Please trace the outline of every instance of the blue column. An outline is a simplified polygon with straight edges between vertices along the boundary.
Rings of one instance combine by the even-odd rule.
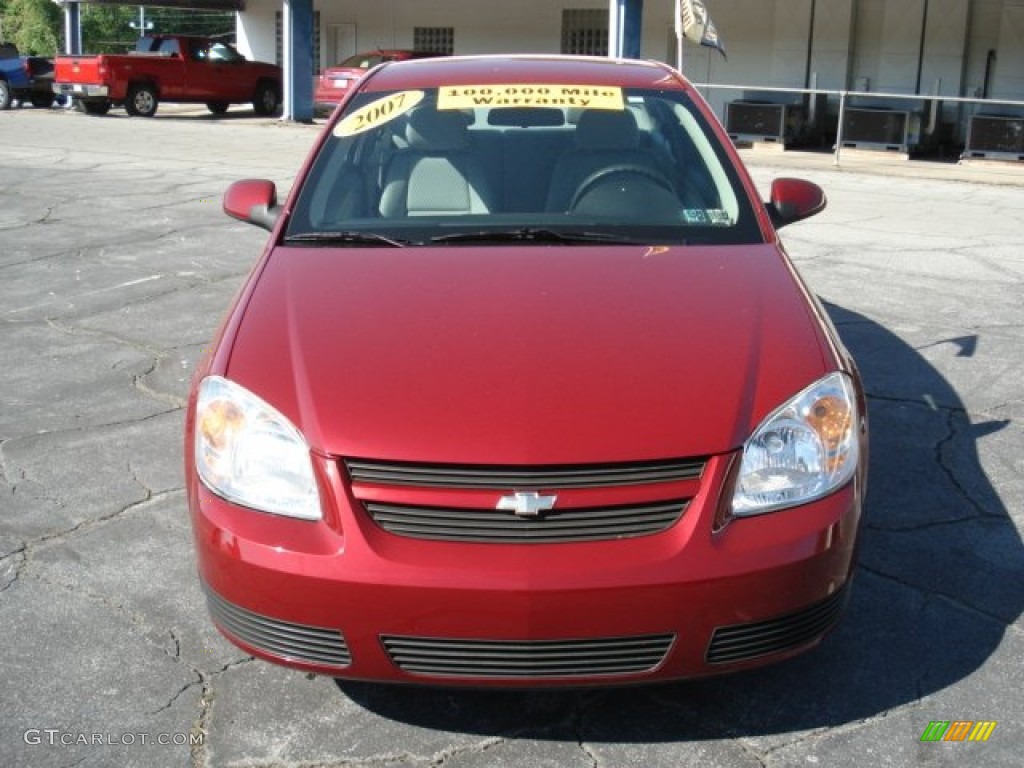
[[[623,21],[621,33],[622,45],[622,56],[628,58],[640,58],[641,54],[642,23],[643,11],[643,0],[620,0],[624,5],[624,11],[621,17]]]
[[[313,0],[284,0],[284,118],[308,123],[313,118],[313,60]]]
[[[65,35],[65,53],[69,55],[78,55],[82,54],[81,32],[80,6],[79,2],[67,2],[64,7]]]
[[[610,0],[609,7],[609,55],[613,57],[639,58],[641,54],[642,19],[643,0]]]

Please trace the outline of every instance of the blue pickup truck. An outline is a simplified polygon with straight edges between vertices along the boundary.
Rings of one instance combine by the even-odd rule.
[[[0,44],[0,110],[9,109],[16,100],[19,104],[30,103],[35,107],[48,108],[54,104],[56,98],[52,89],[53,77],[53,59],[35,56],[20,56],[15,46],[8,44]]]

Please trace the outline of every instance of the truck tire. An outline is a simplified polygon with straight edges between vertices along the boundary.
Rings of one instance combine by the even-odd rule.
[[[110,101],[105,99],[75,99],[74,103],[76,108],[81,108],[86,114],[94,116],[102,116],[107,114],[111,107]]]
[[[31,100],[33,107],[41,109],[48,109],[53,107],[56,100],[56,96],[51,94],[52,95],[42,94],[41,93],[32,95]]]
[[[215,115],[221,115],[227,112],[229,108],[229,103],[225,102],[210,102],[206,104],[209,111]]]
[[[0,111],[10,109],[13,100],[11,88],[6,80],[0,78]]]
[[[159,103],[155,87],[147,83],[140,83],[131,86],[128,91],[125,103],[125,110],[130,116],[151,117],[156,113]]]
[[[253,101],[254,112],[259,116],[270,116],[275,113],[280,105],[280,100],[277,87],[273,82],[267,81],[261,81],[257,85]]]

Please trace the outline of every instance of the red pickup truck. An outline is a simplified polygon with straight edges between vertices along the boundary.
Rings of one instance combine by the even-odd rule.
[[[257,115],[272,115],[280,105],[282,89],[281,69],[273,64],[248,61],[229,44],[204,38],[178,35],[140,36],[134,51],[124,54],[73,55],[55,57],[54,88],[55,93],[71,96],[88,114],[103,115],[114,105],[123,105],[130,116],[154,116],[161,101],[185,103],[205,103],[213,114],[225,113],[230,104],[251,102]]]

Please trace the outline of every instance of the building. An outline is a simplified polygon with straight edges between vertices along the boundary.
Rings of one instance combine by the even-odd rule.
[[[835,136],[841,106],[911,112],[920,133],[951,144],[964,144],[973,115],[980,112],[1024,116],[1024,0],[704,0],[724,43],[728,58],[715,49],[684,43],[681,69],[698,85],[725,122],[732,102],[770,101],[801,104],[805,119],[809,108],[824,142]],[[282,63],[286,70],[285,117],[303,120],[312,116],[311,78],[320,69],[355,53],[379,48],[439,49],[456,54],[507,52],[619,53],[677,63],[676,0],[519,0],[515,4],[475,0],[155,0],[151,4],[237,9],[238,48],[249,57]],[[856,92],[849,105],[840,105],[839,91]],[[831,90],[815,98],[801,89]],[[71,17],[77,3],[63,0]]]

